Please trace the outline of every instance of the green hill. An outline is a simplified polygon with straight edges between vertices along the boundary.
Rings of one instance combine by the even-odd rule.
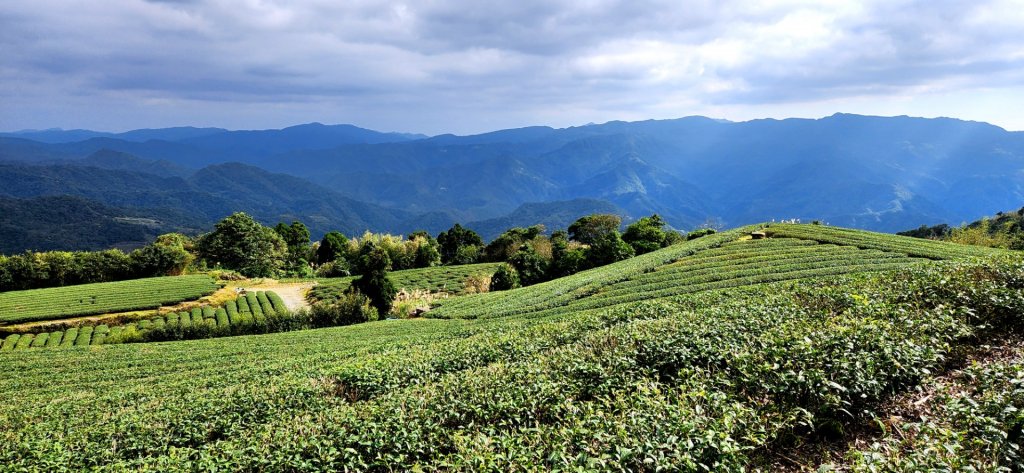
[[[827,227],[772,224],[767,239],[749,240],[753,226],[720,233],[561,279],[512,291],[455,297],[442,302],[427,319],[393,320],[337,328],[184,342],[100,346],[87,349],[15,350],[0,357],[0,438],[0,464],[15,470],[146,470],[389,471],[393,470],[558,471],[626,470],[723,471],[770,469],[793,449],[799,453],[862,423],[898,394],[910,391],[946,368],[949,357],[995,339],[991,326],[1006,332],[1022,328],[1024,264],[1018,256],[947,244]],[[972,448],[957,451],[966,464],[974,457],[1016,459],[1006,440],[966,431],[958,439]],[[1014,407],[1014,397],[990,401],[998,413]],[[1012,417],[989,426],[1013,432]]]

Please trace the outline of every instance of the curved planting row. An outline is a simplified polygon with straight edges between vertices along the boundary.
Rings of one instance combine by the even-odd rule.
[[[0,325],[21,323],[147,309],[199,298],[211,294],[219,288],[217,282],[208,275],[190,275],[139,279],[134,280],[80,285],[53,288],[6,292],[0,293]]]
[[[444,318],[476,318],[486,313],[488,317],[500,317],[533,312],[563,306],[574,300],[592,295],[605,286],[637,277],[665,265],[736,240],[761,227],[757,226],[747,226],[681,243],[661,250],[634,257],[617,263],[588,270],[573,275],[511,291],[500,291],[454,298],[441,301],[439,307],[429,313],[431,317]]]
[[[769,235],[814,240],[819,242],[853,246],[865,249],[875,249],[906,254],[910,256],[939,260],[958,259],[970,257],[983,257],[999,251],[989,248],[885,234],[835,227],[792,224],[773,224],[765,230]]]
[[[1021,262],[926,264],[912,270],[877,275],[782,283],[629,304],[600,311],[564,310],[542,322],[527,316],[452,321],[408,320],[199,343],[157,344],[146,350],[104,350],[87,357],[65,351],[0,358],[0,371],[21,373],[0,380],[0,394],[9,396],[0,413],[9,429],[0,440],[0,463],[20,472],[48,468],[153,471],[216,470],[226,464],[237,470],[388,471],[419,468],[425,471],[773,471],[769,455],[812,442],[835,430],[848,430],[897,393],[911,391],[967,345],[989,341],[991,327],[1024,327]],[[118,411],[118,422],[95,422],[96,411]],[[1000,401],[990,408],[1012,421],[1017,414]],[[970,451],[949,452],[961,458]],[[1010,472],[1015,463],[1000,463]]]
[[[98,345],[106,343],[121,343],[144,335],[150,331],[171,328],[203,325],[211,329],[222,328],[265,320],[267,316],[287,313],[287,309],[282,299],[275,292],[261,292],[247,294],[218,308],[207,306],[193,309],[189,312],[172,313],[119,326],[110,327],[106,325],[74,327],[67,330],[36,334],[13,334],[5,337],[0,345],[0,351],[12,351],[25,349]]]
[[[828,244],[794,238],[775,238],[759,240],[736,240],[739,234],[725,235],[729,240],[714,246],[715,240],[702,243],[705,248],[660,264],[652,264],[626,278],[606,279],[572,287],[572,277],[513,291],[461,298],[442,306],[430,315],[452,318],[503,317],[530,313],[542,315],[565,308],[594,309],[656,297],[660,298],[709,290],[795,279],[894,269],[925,260],[909,257],[903,253]],[[608,267],[593,270],[599,275],[606,271],[614,271],[627,260]],[[677,254],[694,249],[685,244],[672,253]]]

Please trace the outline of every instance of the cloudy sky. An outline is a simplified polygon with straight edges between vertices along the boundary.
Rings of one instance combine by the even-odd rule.
[[[1024,0],[737,1],[549,0],[480,1],[268,0],[17,0],[0,2],[0,130],[60,127],[114,131],[180,125],[217,126],[235,129],[274,128],[307,122],[350,123],[378,130],[461,134],[528,125],[568,126],[596,122],[703,115],[734,120],[768,117],[819,117],[841,112],[884,115],[945,116],[986,121],[1014,130],[1024,130]]]

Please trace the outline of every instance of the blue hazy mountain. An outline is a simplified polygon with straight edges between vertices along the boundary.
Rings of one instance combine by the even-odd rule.
[[[82,159],[104,149],[190,169],[236,161],[281,175],[293,176],[318,186],[309,198],[315,200],[323,193],[395,212],[403,217],[426,215],[437,225],[446,218],[463,222],[498,220],[526,204],[590,199],[608,203],[632,218],[657,212],[677,228],[688,229],[711,218],[727,225],[796,218],[891,232],[933,223],[969,221],[996,208],[1016,208],[1024,201],[1024,134],[982,123],[943,118],[879,117],[838,114],[826,118],[729,122],[701,117],[609,123],[566,128],[526,127],[467,136],[441,135],[432,137],[377,132],[346,125],[307,124],[273,131],[205,131],[181,136],[153,132],[93,137],[73,142],[47,143],[26,139],[26,134],[0,139],[0,161],[47,162]],[[374,230],[391,229],[389,220],[376,221],[360,220]],[[129,136],[147,136],[141,141]]]

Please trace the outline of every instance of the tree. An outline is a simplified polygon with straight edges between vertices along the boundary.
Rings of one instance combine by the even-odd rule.
[[[612,232],[617,232],[621,224],[621,217],[611,214],[594,214],[582,217],[568,227],[568,232],[572,240],[585,244],[591,245]]]
[[[213,232],[201,236],[197,243],[198,254],[210,264],[238,271],[247,277],[272,277],[277,275],[283,266],[287,250],[287,244],[276,231],[260,224],[247,214],[240,212],[227,217],[216,224]]]
[[[507,230],[496,238],[485,247],[483,259],[489,262],[495,262],[508,261],[519,248],[524,243],[534,239],[542,234],[544,230],[544,225],[535,225],[527,228],[514,227]]]
[[[425,231],[420,231],[412,232],[407,238],[409,243],[415,246],[413,268],[422,268],[434,266],[441,263],[441,258],[438,241]]]
[[[316,262],[320,265],[336,261],[340,258],[347,258],[348,240],[344,235],[337,231],[333,231],[327,233],[320,242],[315,255]]]
[[[509,259],[509,262],[516,270],[519,275],[519,279],[522,285],[526,286],[542,282],[546,279],[549,263],[534,250],[532,246],[525,244]]]
[[[629,244],[634,250],[636,254],[644,254],[667,246],[668,238],[667,233],[664,229],[666,223],[658,214],[654,214],[649,217],[644,217],[628,226],[622,236],[623,241]]]
[[[438,241],[442,264],[466,264],[475,263],[479,257],[480,249],[483,248],[483,242],[480,236],[474,231],[467,229],[456,223],[452,228],[439,234],[436,240]]]
[[[559,230],[552,234],[550,239],[552,247],[552,260],[548,270],[548,279],[553,279],[570,275],[580,271],[586,267],[586,257],[585,250],[576,243],[574,248],[568,240],[568,236],[565,231]]]
[[[132,271],[137,277],[146,277],[182,274],[195,258],[189,250],[193,246],[191,241],[187,236],[176,233],[168,233],[160,236],[151,244],[134,251],[130,255]]]
[[[390,312],[397,294],[397,290],[387,274],[391,264],[390,258],[385,250],[376,246],[373,242],[369,242],[361,248],[356,270],[362,275],[352,283],[351,289],[357,291],[370,299],[370,303],[383,317]]]
[[[282,222],[277,224],[273,229],[285,242],[287,246],[287,256],[285,265],[289,274],[304,276],[308,275],[311,271],[308,260],[310,257],[310,233],[307,227],[302,223],[298,221],[293,221],[291,225],[286,225]]]
[[[629,258],[635,255],[633,248],[623,240],[617,231],[613,231],[602,236],[593,243],[587,251],[587,259],[592,267],[600,266],[609,264]]]
[[[501,264],[492,276],[489,286],[489,291],[509,290],[520,286],[520,279],[516,270],[507,264]]]

